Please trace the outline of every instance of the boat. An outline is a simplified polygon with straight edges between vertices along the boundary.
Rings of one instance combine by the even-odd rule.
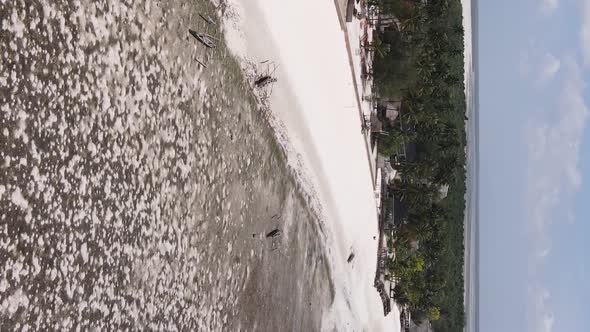
[[[209,24],[214,25],[216,25],[214,21],[209,15],[205,16],[203,14],[199,14],[200,17]]]
[[[215,48],[216,44],[212,41],[213,38],[209,35],[204,33],[200,33],[193,30],[189,29],[189,33],[196,39],[207,47],[210,48]]]

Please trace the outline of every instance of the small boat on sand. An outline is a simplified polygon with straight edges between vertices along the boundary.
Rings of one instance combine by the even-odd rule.
[[[209,24],[214,25],[216,25],[215,22],[209,15],[205,16],[203,14],[199,14],[200,17]]]
[[[196,39],[207,47],[210,48],[214,48],[217,46],[216,45],[213,41],[213,37],[205,33],[200,33],[193,30],[189,29],[189,33]]]

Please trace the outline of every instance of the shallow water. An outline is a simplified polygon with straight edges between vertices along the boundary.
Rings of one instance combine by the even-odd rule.
[[[38,330],[79,328],[158,330],[237,330],[276,331],[285,326],[308,331],[319,329],[322,311],[333,299],[333,287],[317,224],[287,166],[272,132],[238,67],[221,42],[215,50],[207,50],[188,34],[189,27],[221,37],[220,33],[197,15],[211,10],[209,2],[168,1],[164,7],[158,0],[124,2],[78,2],[28,1],[22,6],[15,1],[0,4],[0,17],[9,18],[0,38],[0,96],[1,100],[0,145],[0,264],[5,272],[0,277],[0,331],[26,327]],[[263,236],[278,227],[283,235],[275,240]],[[201,68],[195,59],[205,62],[209,68]]]

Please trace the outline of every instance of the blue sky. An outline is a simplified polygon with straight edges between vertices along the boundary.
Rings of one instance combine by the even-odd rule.
[[[533,332],[590,331],[590,134],[587,128],[589,119],[590,91],[586,81],[590,78],[590,0],[479,0],[480,124],[480,327],[480,332]]]

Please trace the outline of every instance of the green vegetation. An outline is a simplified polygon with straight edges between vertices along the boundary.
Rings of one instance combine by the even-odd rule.
[[[400,24],[377,33],[379,44],[390,44],[389,52],[377,52],[373,69],[375,88],[381,100],[402,100],[401,113],[394,124],[384,123],[384,129],[388,134],[379,136],[380,153],[394,157],[403,146],[407,150],[411,147],[414,152],[398,159],[396,167],[401,172],[401,181],[394,182],[390,190],[408,212],[403,216],[395,216],[403,219],[395,231],[395,241],[391,245],[396,254],[395,260],[386,262],[387,269],[398,281],[396,289],[396,302],[410,306],[415,321],[425,317],[432,321],[435,331],[462,331],[464,326],[463,281],[465,184],[465,113],[462,10],[460,0],[372,0],[380,8],[382,16],[393,15]],[[450,189],[446,198],[441,198],[440,190],[448,185]]]

